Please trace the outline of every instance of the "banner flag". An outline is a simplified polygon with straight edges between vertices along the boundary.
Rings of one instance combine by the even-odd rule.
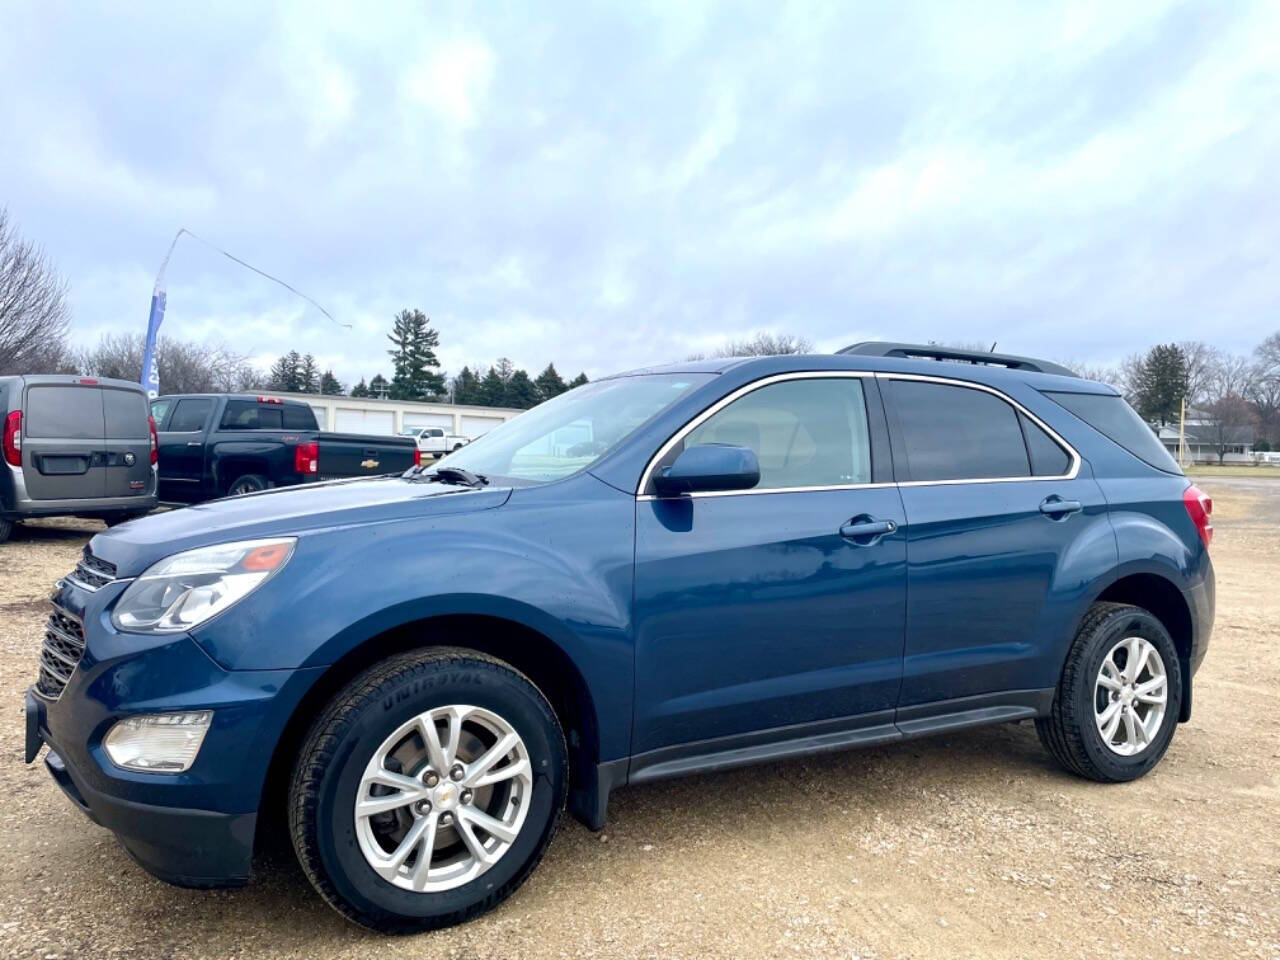
[[[169,260],[184,229],[179,229],[174,238],[159,269],[153,290],[145,344],[141,381],[150,401],[159,396],[159,381],[158,364],[155,353],[159,330],[164,318],[166,303],[166,293],[165,274]]]

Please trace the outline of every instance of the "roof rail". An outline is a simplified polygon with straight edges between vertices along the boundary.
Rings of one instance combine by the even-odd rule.
[[[1015,370],[1053,374],[1062,376],[1079,377],[1075,372],[1061,365],[1047,361],[1013,355],[960,349],[937,345],[924,345],[874,341],[866,341],[853,344],[836,352],[841,355],[850,355],[940,360],[999,366]]]

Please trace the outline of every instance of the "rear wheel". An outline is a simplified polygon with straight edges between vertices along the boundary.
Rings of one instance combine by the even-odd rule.
[[[12,532],[14,525],[12,521],[6,519],[0,518],[0,543],[6,542],[9,538]]]
[[[1174,734],[1183,695],[1180,667],[1175,646],[1163,624],[1147,610],[1126,604],[1095,603],[1081,625],[1067,659],[1049,717],[1035,721],[1041,742],[1062,766],[1082,776],[1104,782],[1119,782],[1137,779],[1156,765],[1165,753]]]
[[[227,496],[238,496],[267,489],[268,480],[260,475],[248,474],[239,477],[232,482],[227,491]]]
[[[385,932],[408,932],[452,925],[488,910],[510,895],[539,863],[563,810],[567,789],[567,756],[563,735],[547,700],[526,677],[502,662],[472,651],[440,649],[403,654],[365,672],[340,692],[315,723],[301,751],[290,789],[290,831],[304,872],[329,904],[354,922]]]

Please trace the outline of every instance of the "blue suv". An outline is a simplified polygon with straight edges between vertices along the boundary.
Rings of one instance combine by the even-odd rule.
[[[1214,600],[1211,506],[1115,390],[1043,361],[894,344],[858,344],[835,355],[716,360],[648,369],[595,381],[539,406],[431,466],[390,477],[307,485],[207,503],[125,524],[93,538],[76,569],[57,584],[35,684],[26,696],[28,763],[48,744],[45,765],[72,801],[117,836],[142,867],[173,883],[206,887],[247,881],[255,842],[279,823],[320,895],[353,922],[390,932],[458,923],[503,901],[538,864],[566,807],[593,830],[603,827],[609,793],[620,785],[1029,718],[1049,752],[1067,770],[1102,783],[1132,780],[1154,767],[1191,711],[1192,680],[1210,638]]]

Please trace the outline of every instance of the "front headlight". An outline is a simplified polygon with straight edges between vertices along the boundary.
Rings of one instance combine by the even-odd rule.
[[[200,548],[171,556],[150,567],[128,587],[116,605],[112,618],[116,628],[126,631],[152,633],[182,632],[192,628],[225,610],[260,586],[287,562],[294,549],[295,537],[246,541]]]

